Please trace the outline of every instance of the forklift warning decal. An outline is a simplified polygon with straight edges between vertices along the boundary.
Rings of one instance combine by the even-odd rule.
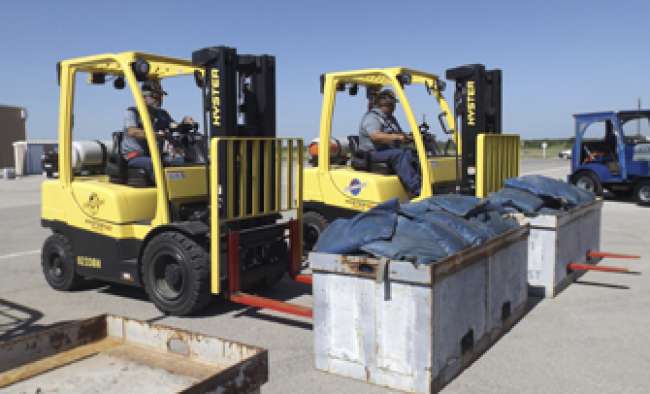
[[[212,124],[217,127],[221,127],[220,110],[220,74],[218,69],[214,68],[211,71],[211,93],[212,115]]]
[[[350,182],[350,184],[343,190],[353,195],[354,196],[358,196],[362,190],[363,188],[367,186],[367,183],[362,183],[359,179],[355,178]]]

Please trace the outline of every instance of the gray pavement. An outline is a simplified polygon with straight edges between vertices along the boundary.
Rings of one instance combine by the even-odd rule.
[[[610,262],[644,272],[641,276],[589,272],[553,300],[539,300],[526,316],[478,360],[445,388],[444,393],[472,393],[569,392],[582,393],[605,392],[648,393],[650,389],[650,279],[645,267],[650,261],[650,233],[647,229],[650,211],[629,202],[607,201],[604,206],[602,239],[603,249],[644,255],[640,261]],[[270,350],[270,381],[262,389],[266,393],[386,393],[386,389],[316,371],[313,367],[312,347],[313,337],[309,321],[292,319],[270,312],[252,310],[218,301],[200,316],[189,318],[164,317],[147,301],[144,292],[132,288],[97,284],[79,292],[61,293],[50,289],[41,275],[39,249],[48,232],[40,228],[39,191],[40,177],[29,177],[14,181],[0,180],[0,322],[0,336],[43,327],[56,322],[87,317],[103,313],[113,313],[144,320],[150,320],[264,347]],[[523,161],[522,173],[539,173],[558,178],[566,176],[568,162],[556,159]],[[308,287],[286,281],[270,295],[309,305],[311,298]],[[10,315],[19,318],[13,322]]]

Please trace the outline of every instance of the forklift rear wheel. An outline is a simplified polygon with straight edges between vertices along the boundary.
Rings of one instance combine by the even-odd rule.
[[[304,213],[302,218],[303,222],[303,251],[306,253],[312,250],[321,234],[329,224],[328,220],[323,216],[317,212],[313,211],[309,211]]]
[[[650,180],[645,180],[637,183],[634,190],[634,195],[636,200],[638,204],[645,205],[650,205]]]
[[[592,192],[598,196],[600,196],[603,194],[603,190],[602,186],[600,182],[596,176],[590,172],[578,172],[573,178],[574,184],[579,187],[585,190]]]
[[[194,240],[181,233],[173,232],[164,232],[154,237],[147,245],[143,257],[143,280],[145,289],[150,299],[162,312],[179,316],[189,315],[198,311],[206,306],[210,299],[209,284],[209,256],[205,249]]]
[[[54,234],[46,239],[42,249],[42,269],[47,282],[53,289],[66,291],[73,290],[79,287],[83,280],[75,271],[75,266],[74,257],[71,244],[68,238],[61,234]]]

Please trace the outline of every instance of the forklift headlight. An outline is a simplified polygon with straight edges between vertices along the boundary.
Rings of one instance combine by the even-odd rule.
[[[150,64],[146,60],[138,58],[132,65],[132,69],[136,77],[137,81],[141,82],[146,80],[150,70]]]
[[[405,85],[410,85],[412,81],[412,76],[409,74],[406,73],[402,74],[396,75],[399,82],[402,87]]]
[[[124,89],[125,85],[125,81],[123,77],[117,77],[113,82],[114,88],[119,90]]]

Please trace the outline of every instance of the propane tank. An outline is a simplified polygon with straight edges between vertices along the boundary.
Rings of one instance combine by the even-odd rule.
[[[330,138],[330,164],[344,164],[347,162],[349,154],[349,148],[347,144],[343,144],[339,139],[335,138]],[[314,138],[310,143],[308,147],[308,150],[310,157],[309,163],[315,166],[318,164],[318,158],[319,138]]]
[[[108,155],[111,153],[112,147],[112,141],[91,141],[73,141],[72,146],[72,167],[76,172],[91,167],[101,167],[105,166]]]

